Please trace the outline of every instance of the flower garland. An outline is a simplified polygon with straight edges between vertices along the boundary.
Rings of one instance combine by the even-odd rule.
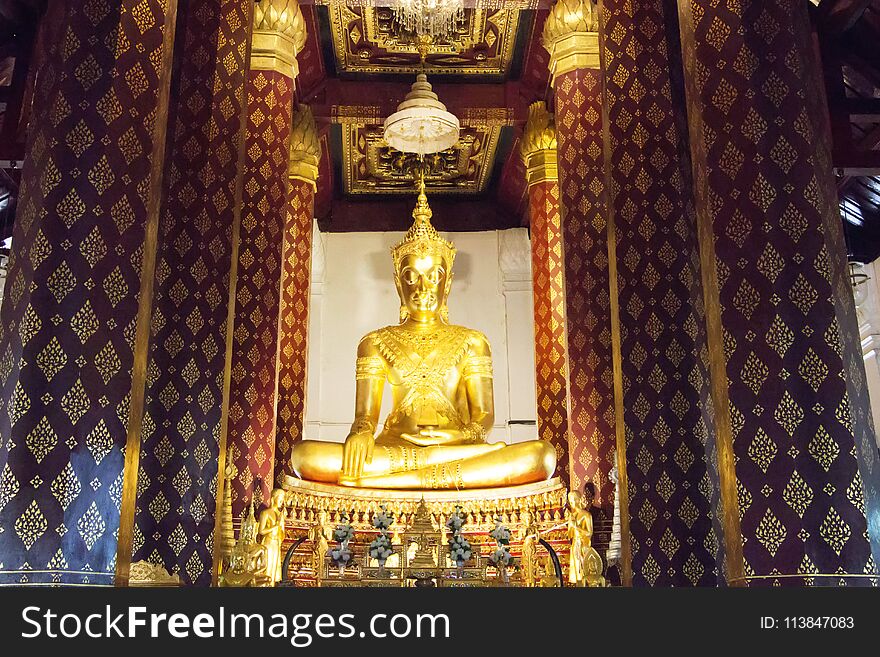
[[[461,567],[472,558],[472,548],[470,544],[461,534],[461,530],[466,521],[466,516],[461,512],[462,507],[456,506],[454,511],[447,520],[446,527],[453,533],[449,541],[449,555],[451,560],[455,563],[457,567]]]
[[[394,514],[388,512],[385,505],[380,505],[380,512],[374,515],[372,522],[373,526],[378,529],[380,533],[369,545],[369,556],[378,560],[382,565],[391,556],[393,552],[388,531],[391,525],[394,521]]]
[[[495,519],[496,524],[495,528],[490,532],[490,537],[494,539],[496,543],[496,549],[489,557],[489,561],[497,568],[505,568],[513,564],[514,558],[510,552],[509,546],[511,535],[510,530],[503,526],[499,517]]]
[[[334,564],[343,569],[352,560],[352,554],[348,546],[354,535],[354,530],[349,522],[347,514],[342,514],[341,522],[334,531],[333,536],[338,543],[338,547],[331,550],[330,554]]]

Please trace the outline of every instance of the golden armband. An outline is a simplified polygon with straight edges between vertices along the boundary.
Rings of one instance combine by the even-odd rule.
[[[385,375],[385,367],[384,362],[381,357],[375,356],[369,356],[356,359],[356,380],[375,379],[384,379]]]
[[[492,361],[491,357],[485,356],[476,356],[468,359],[464,365],[462,371],[462,376],[466,379],[474,377],[493,378]]]

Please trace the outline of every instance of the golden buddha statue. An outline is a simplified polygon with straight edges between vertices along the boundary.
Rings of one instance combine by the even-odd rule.
[[[524,484],[550,479],[556,468],[556,452],[547,442],[535,440],[507,446],[503,443],[488,444],[485,440],[494,423],[494,408],[491,351],[486,336],[475,330],[449,324],[447,302],[453,277],[452,269],[456,251],[452,243],[443,239],[433,227],[422,176],[413,224],[402,241],[392,249],[395,282],[401,303],[399,324],[370,332],[360,341],[357,352],[355,419],[344,445],[307,440],[297,444],[292,455],[292,468],[301,479],[365,488],[415,490],[436,489],[472,489]],[[393,406],[377,436],[382,397],[386,382],[390,384]]]

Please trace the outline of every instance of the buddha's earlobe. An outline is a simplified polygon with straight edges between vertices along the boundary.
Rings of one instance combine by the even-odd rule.
[[[406,304],[401,304],[399,312],[399,320],[401,324],[407,320],[409,316],[409,312],[405,305]]]

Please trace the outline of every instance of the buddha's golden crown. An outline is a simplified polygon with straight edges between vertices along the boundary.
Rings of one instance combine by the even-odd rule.
[[[421,256],[429,255],[438,256],[446,262],[447,267],[451,271],[456,253],[456,249],[451,241],[443,239],[431,223],[432,211],[429,205],[425,191],[424,179],[422,178],[419,185],[419,193],[416,205],[412,213],[413,222],[402,241],[391,249],[394,264],[395,272],[399,271],[400,263],[405,256],[413,254]]]

